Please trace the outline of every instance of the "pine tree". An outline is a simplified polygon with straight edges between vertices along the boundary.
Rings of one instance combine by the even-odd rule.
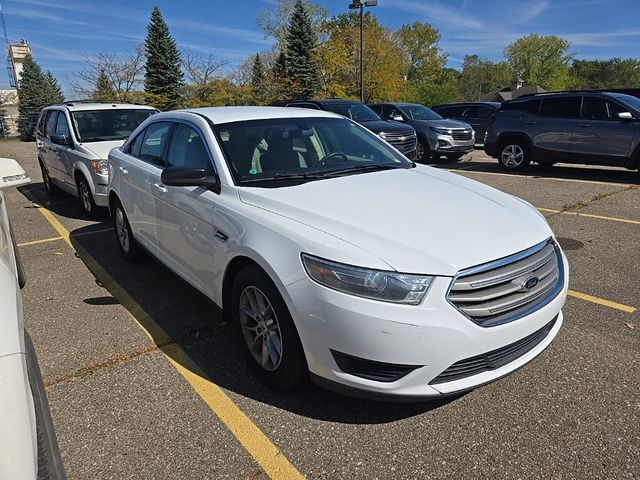
[[[64,95],[61,86],[57,80],[50,71],[46,71],[48,72],[44,75],[47,87],[46,92],[48,104],[61,103],[64,101]]]
[[[285,54],[281,51],[278,57],[270,72],[271,96],[276,99],[281,100],[292,98],[292,94],[293,90],[292,83],[287,67]]]
[[[307,10],[301,0],[297,0],[290,21],[286,34],[285,53],[287,72],[291,79],[292,85],[291,94],[295,97],[309,98],[314,96],[319,87],[319,79],[318,66],[315,59],[317,44],[317,39],[311,23],[311,19]]]
[[[93,100],[100,102],[110,102],[115,101],[115,91],[112,84],[107,75],[104,69],[101,69],[96,80],[95,89],[92,96]]]
[[[40,112],[45,107],[57,101],[51,101],[49,96],[51,88],[51,84],[31,55],[27,55],[23,62],[23,69],[20,76],[17,89],[18,97],[18,131],[24,136],[30,136],[30,123]]]
[[[253,98],[255,103],[259,105],[265,103],[265,74],[263,65],[261,60],[259,54],[256,54],[252,68],[251,83],[252,92]]]
[[[146,57],[144,87],[147,102],[163,110],[169,110],[177,108],[181,102],[181,95],[183,84],[183,74],[181,70],[181,60],[179,51],[166,23],[163,18],[158,7],[154,7],[150,22],[147,27],[147,36],[145,40]]]

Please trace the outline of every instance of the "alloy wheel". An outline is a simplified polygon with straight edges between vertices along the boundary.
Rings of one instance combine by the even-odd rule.
[[[79,183],[79,195],[84,209],[87,213],[91,213],[92,209],[92,201],[90,192],[86,182],[81,180]]]
[[[274,310],[266,295],[259,289],[253,286],[248,286],[241,293],[239,303],[239,310],[240,322],[244,339],[253,358],[264,370],[273,371],[279,367],[282,359],[283,346],[281,330]]]
[[[115,224],[117,236],[121,246],[124,251],[127,252],[129,251],[130,243],[129,234],[124,215],[124,213],[121,207],[117,207],[115,214]]]
[[[521,166],[524,160],[524,152],[521,146],[516,144],[512,144],[505,147],[502,152],[501,158],[504,165],[509,168],[515,169]]]
[[[419,140],[416,145],[415,161],[418,162],[422,162],[425,154],[425,150],[421,142]]]

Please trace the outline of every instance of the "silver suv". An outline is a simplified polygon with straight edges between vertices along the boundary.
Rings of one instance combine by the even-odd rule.
[[[69,102],[44,108],[38,120],[36,135],[38,158],[46,190],[51,196],[62,190],[79,197],[84,212],[91,218],[99,217],[108,205],[107,195],[108,173],[107,157],[110,150],[123,144],[134,129],[157,110],[148,106],[125,104]]]

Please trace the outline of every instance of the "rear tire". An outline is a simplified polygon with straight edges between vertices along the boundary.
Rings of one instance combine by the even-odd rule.
[[[144,256],[144,252],[135,240],[132,234],[129,222],[121,202],[117,198],[112,201],[113,222],[119,248],[121,253],[128,262],[139,262]]]
[[[498,160],[501,167],[506,170],[511,171],[521,171],[528,167],[531,161],[530,156],[529,147],[523,140],[513,140],[504,142],[499,149],[498,154]]]
[[[39,164],[41,171],[46,192],[50,196],[54,196],[58,195],[63,192],[58,186],[53,183],[43,162],[39,159]]]
[[[290,313],[276,286],[266,273],[256,265],[249,265],[241,270],[235,277],[232,288],[231,301],[232,318],[235,324],[241,347],[251,367],[258,378],[270,387],[280,390],[288,390],[299,386],[308,380],[308,369],[302,345]]]

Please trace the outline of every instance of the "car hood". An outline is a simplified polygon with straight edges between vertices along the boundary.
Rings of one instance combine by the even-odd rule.
[[[412,124],[428,126],[451,129],[459,129],[464,128],[468,129],[472,127],[464,122],[456,120],[450,119],[441,119],[437,120],[412,120]]]
[[[89,142],[81,144],[83,147],[100,159],[107,159],[110,151],[114,148],[120,147],[124,144],[125,140],[115,140],[113,141]]]
[[[381,120],[372,120],[368,121],[357,122],[374,133],[378,134],[385,133],[394,133],[402,135],[410,135],[414,133],[413,127],[407,125],[400,122]]]
[[[279,188],[240,188],[241,202],[278,214],[339,238],[368,252],[400,272],[452,276],[462,269],[497,259],[526,249],[550,237],[552,233],[543,216],[525,202],[480,183],[454,174],[419,165],[415,168],[376,172],[315,181],[295,186]],[[308,252],[322,257],[322,252]]]

